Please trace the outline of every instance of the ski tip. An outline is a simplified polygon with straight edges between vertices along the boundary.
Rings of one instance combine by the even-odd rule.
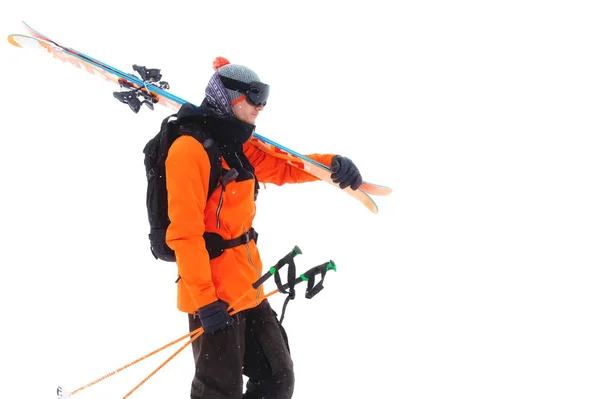
[[[378,214],[379,212],[379,208],[377,204],[373,201],[372,207],[370,209],[373,214]]]
[[[12,34],[8,36],[7,39],[10,44],[16,47],[20,47],[22,48],[23,46],[21,44],[20,45],[16,39],[17,36]]]
[[[362,193],[363,198],[356,197],[354,198],[360,199],[363,204],[364,205],[374,214],[376,214],[380,211],[377,204],[370,195],[366,191],[361,188],[360,188],[356,191]],[[348,193],[352,195],[353,193],[349,186],[344,190],[348,192]]]

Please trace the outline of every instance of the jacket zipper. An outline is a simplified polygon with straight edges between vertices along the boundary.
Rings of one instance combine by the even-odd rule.
[[[226,172],[224,176],[221,177],[220,181],[222,188],[220,195],[219,202],[217,209],[216,215],[217,223],[217,228],[220,228],[220,213],[222,206],[224,198],[224,194],[226,190],[226,186],[237,179],[238,173],[235,168],[231,168],[230,170]]]
[[[223,202],[223,199],[225,190],[225,186],[222,186],[222,192],[221,190],[219,201],[216,212],[216,217],[217,221],[216,226],[218,230],[220,227],[220,214]]]

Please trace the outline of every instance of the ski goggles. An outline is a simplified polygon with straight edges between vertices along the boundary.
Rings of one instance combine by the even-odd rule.
[[[245,94],[246,99],[251,105],[258,106],[265,106],[269,95],[269,85],[261,82],[253,82],[247,83],[223,76],[219,76],[225,88]]]

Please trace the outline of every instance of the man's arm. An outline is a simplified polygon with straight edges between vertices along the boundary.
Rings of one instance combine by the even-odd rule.
[[[255,174],[260,182],[271,183],[277,185],[282,185],[288,183],[302,183],[320,180],[318,178],[289,164],[286,160],[275,157],[261,150],[254,145],[248,142],[243,145],[244,152],[255,169]],[[329,166],[334,155],[332,154],[312,154],[307,157]]]
[[[189,293],[196,309],[218,300],[213,283],[208,253],[206,249],[203,235],[205,231],[204,217],[210,174],[210,161],[206,152],[201,144],[191,136],[181,136],[174,142],[170,148],[166,162],[166,181],[168,196],[168,214],[171,222],[167,230],[166,243],[175,251],[179,274]]]

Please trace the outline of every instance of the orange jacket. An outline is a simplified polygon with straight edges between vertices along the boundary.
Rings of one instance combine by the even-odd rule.
[[[224,189],[219,185],[210,198],[206,200],[210,174],[210,162],[203,145],[189,135],[177,138],[170,148],[166,162],[166,178],[170,224],[167,231],[166,242],[175,252],[179,275],[177,307],[180,311],[192,314],[199,308],[220,299],[232,304],[249,290],[251,286],[263,273],[263,267],[255,241],[226,250],[218,257],[210,261],[203,237],[204,232],[216,232],[228,241],[250,231],[255,214],[254,191],[254,179],[229,183]],[[244,153],[254,168],[254,173],[259,181],[277,185],[315,181],[315,177],[290,165],[286,161],[272,156],[246,142],[243,147]],[[243,300],[239,306],[254,298],[257,306],[264,297],[264,293],[261,287]],[[315,155],[309,157],[329,166],[333,155]],[[223,167],[229,167],[223,159]]]

